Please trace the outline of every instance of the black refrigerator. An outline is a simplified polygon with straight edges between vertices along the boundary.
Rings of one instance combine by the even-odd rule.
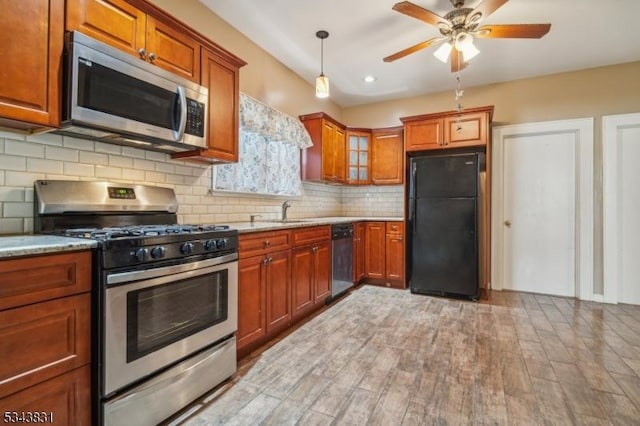
[[[412,293],[434,294],[445,296],[465,296],[475,300],[479,297],[479,281],[482,273],[480,269],[484,234],[483,229],[485,158],[484,153],[465,153],[463,154],[422,156],[410,158],[410,182],[408,194],[408,207],[407,272],[409,287]]]

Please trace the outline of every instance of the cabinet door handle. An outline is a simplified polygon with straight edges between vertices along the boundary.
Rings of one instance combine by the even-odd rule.
[[[269,262],[269,258],[266,257],[264,258],[262,263],[265,265],[267,265]]]
[[[150,62],[153,64],[157,57],[156,54],[152,52],[148,56]]]
[[[263,243],[263,245],[265,248],[270,246],[270,242],[269,240],[265,240]]]
[[[140,57],[140,58],[145,59],[146,57],[146,50],[144,48],[140,48],[139,50],[138,48],[138,53]]]

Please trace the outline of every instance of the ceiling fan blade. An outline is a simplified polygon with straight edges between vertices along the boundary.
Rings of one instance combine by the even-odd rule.
[[[485,19],[492,13],[505,4],[509,0],[483,0],[469,15],[474,15],[479,12],[481,15],[481,19]]]
[[[467,64],[463,60],[463,56],[462,52],[461,52],[454,47],[453,47],[451,51],[450,62],[451,60],[451,72],[457,72],[465,68],[466,68]]]
[[[451,23],[446,19],[428,10],[414,4],[408,1],[404,1],[395,4],[392,9],[399,12],[427,23],[436,26],[441,22],[451,25]]]
[[[430,46],[445,39],[444,37],[437,37],[422,42],[410,47],[400,51],[383,59],[384,62],[392,62],[396,60],[404,57],[410,54],[414,53]]]
[[[541,38],[550,31],[551,24],[510,24],[505,25],[486,25],[479,28],[475,36],[479,38]]]

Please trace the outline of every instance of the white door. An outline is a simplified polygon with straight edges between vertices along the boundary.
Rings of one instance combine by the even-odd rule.
[[[640,304],[640,219],[640,147],[640,114],[626,114],[603,117],[603,212],[604,226],[603,235],[604,257],[604,292],[605,302]]]
[[[592,299],[592,170],[593,120],[586,119],[507,126],[494,129],[494,168],[493,239],[494,255],[492,288],[497,288],[565,296],[578,296],[585,299]]]

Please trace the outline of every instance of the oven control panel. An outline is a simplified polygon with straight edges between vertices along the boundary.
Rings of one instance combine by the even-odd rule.
[[[108,191],[109,198],[114,199],[137,199],[133,188],[117,187],[107,187]]]
[[[221,236],[216,235],[208,238],[202,238],[192,235],[174,236],[180,241],[168,241],[160,237],[148,240],[142,245],[131,247],[132,246],[113,247],[114,241],[110,242],[111,247],[103,259],[105,269],[130,266],[145,265],[158,262],[173,261],[178,262],[195,260],[199,257],[208,258],[220,256],[238,251],[238,240],[236,231],[226,232]]]

